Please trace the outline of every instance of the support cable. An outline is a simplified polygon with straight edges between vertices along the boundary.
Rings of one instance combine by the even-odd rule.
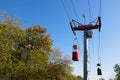
[[[78,18],[76,10],[74,5],[73,0],[71,0],[72,6],[77,20],[78,22]]]
[[[99,0],[99,16],[101,16],[101,0]]]
[[[95,62],[95,58],[94,49],[94,45],[93,41],[94,42],[92,37],[92,50],[93,56],[93,60],[94,72],[95,70],[95,65],[96,67]]]
[[[100,52],[100,43],[101,45],[100,40],[100,33],[98,33],[98,59],[100,62],[101,64]],[[101,0],[99,0],[99,16],[101,16]]]
[[[98,59],[101,64],[100,52],[100,33],[98,33]]]
[[[75,35],[74,37],[73,44],[76,44],[80,46],[78,39],[79,38]],[[81,53],[80,49],[80,47],[78,48]],[[82,56],[82,53],[81,54]]]
[[[76,34],[74,37],[73,44],[78,44],[79,46],[79,44]]]
[[[90,23],[92,20],[91,13],[91,9],[90,0],[88,0],[88,3],[89,11]]]
[[[67,17],[70,22],[70,17],[68,13],[63,0],[61,0],[62,5],[65,11]]]

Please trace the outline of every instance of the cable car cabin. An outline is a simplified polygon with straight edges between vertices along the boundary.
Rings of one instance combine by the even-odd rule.
[[[98,69],[97,67],[97,75],[102,75],[101,64],[99,62],[97,65]]]
[[[78,61],[79,59],[79,55],[78,51],[73,51],[72,54],[72,60],[74,61]]]
[[[97,75],[102,75],[102,72],[100,68],[97,68]]]
[[[79,59],[79,46],[76,44],[73,45],[72,58],[73,61],[78,61]]]

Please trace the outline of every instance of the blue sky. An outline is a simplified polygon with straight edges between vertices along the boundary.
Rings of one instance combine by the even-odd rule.
[[[9,15],[18,19],[21,21],[21,26],[27,28],[34,24],[39,24],[42,26],[47,28],[49,34],[51,34],[51,37],[53,41],[53,47],[57,47],[61,49],[65,54],[70,56],[71,58],[72,52],[72,48],[74,36],[69,25],[69,20],[62,5],[61,0],[14,0],[0,0],[0,13],[6,11]],[[101,35],[100,42],[100,53],[102,64],[103,76],[100,76],[107,79],[108,80],[111,76],[113,79],[114,75],[113,67],[117,62],[119,65],[120,61],[120,36],[119,37],[120,31],[120,5],[119,6],[120,1],[118,0],[101,0],[102,2],[101,9],[102,25],[102,29],[100,35]],[[98,55],[98,30],[94,30],[93,33],[93,38],[89,40],[89,62],[91,63],[88,68],[90,69],[89,76],[90,80],[96,80],[99,76],[96,75],[96,65],[98,60],[97,57],[98,59],[97,53]],[[78,21],[82,23],[84,22],[82,15],[84,12],[86,15],[86,24],[89,23],[90,18],[89,17],[88,0],[73,0],[73,1],[76,11],[78,17]],[[72,72],[76,75],[82,75],[83,71],[83,36],[82,32],[77,32],[78,42],[79,40],[80,52],[80,61],[76,62],[75,61],[72,65],[74,68],[74,72]],[[99,0],[90,0],[91,6],[91,15],[92,19],[94,19],[98,17],[99,9]],[[71,2],[71,0],[63,0],[67,11],[69,15],[70,19],[76,19],[73,8]]]

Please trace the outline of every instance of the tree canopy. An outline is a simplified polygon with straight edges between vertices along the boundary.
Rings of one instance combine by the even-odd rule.
[[[119,64],[115,64],[114,69],[114,70],[116,74],[115,80],[120,80],[120,65]]]
[[[78,78],[72,74],[72,70],[73,68],[69,65],[73,63],[72,62],[68,57],[64,56],[63,52],[58,48],[52,49],[52,40],[50,39],[50,35],[46,33],[47,31],[47,29],[39,25],[32,26],[27,29],[23,28],[21,28],[17,22],[10,18],[9,18],[5,21],[0,21],[0,80],[37,80],[35,79],[40,80],[78,80]]]
[[[49,34],[46,34],[46,28],[44,28],[39,25],[30,27],[27,29],[20,28],[19,26],[16,26],[16,24],[14,24],[13,20],[8,19],[8,21],[0,22],[0,57],[0,78],[3,79],[7,80],[8,79],[20,79],[20,80],[24,78],[25,80],[30,78],[31,79],[35,79],[37,78],[43,80],[41,79],[45,78],[45,74],[47,74],[47,72],[45,68],[47,66],[48,62],[48,56],[52,50],[51,48],[52,46],[52,41]],[[44,74],[44,76],[38,76],[41,75]]]

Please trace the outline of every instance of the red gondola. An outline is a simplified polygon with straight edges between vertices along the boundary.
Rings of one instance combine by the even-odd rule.
[[[79,46],[75,44],[76,45],[73,45],[72,58],[73,61],[79,61],[79,49],[78,51],[79,47]]]
[[[75,61],[79,61],[79,55],[78,51],[73,51],[72,54],[72,60]]]

